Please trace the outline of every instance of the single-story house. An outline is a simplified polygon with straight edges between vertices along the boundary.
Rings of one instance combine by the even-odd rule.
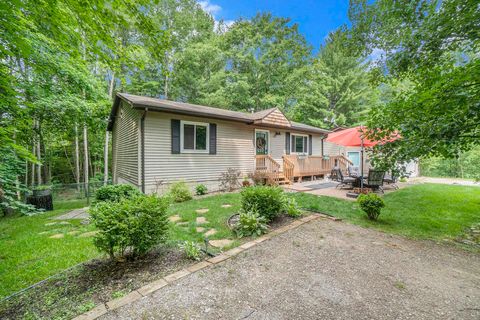
[[[277,108],[248,113],[121,93],[117,93],[109,119],[108,130],[112,132],[112,170],[114,183],[129,183],[136,186],[145,193],[160,192],[170,184],[179,181],[184,181],[192,187],[199,184],[205,184],[211,191],[219,189],[219,177],[231,167],[241,172],[241,179],[250,174],[263,174],[272,183],[289,183],[307,176],[322,176],[328,174],[335,165],[345,169],[349,162],[344,155],[332,154],[335,145],[323,141],[330,131],[291,121]]]

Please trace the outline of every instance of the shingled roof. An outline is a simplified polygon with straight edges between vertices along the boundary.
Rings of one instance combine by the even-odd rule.
[[[115,99],[109,118],[108,131],[112,130],[119,105],[122,100],[128,103],[135,109],[154,111],[159,111],[209,118],[235,121],[250,124],[254,124],[254,122],[262,120],[279,108],[272,108],[252,113],[248,113],[229,110],[205,106],[167,100],[135,95],[123,93],[117,93]],[[300,123],[290,121],[290,126],[281,126],[269,125],[272,127],[287,128],[310,133],[328,134],[330,131]]]

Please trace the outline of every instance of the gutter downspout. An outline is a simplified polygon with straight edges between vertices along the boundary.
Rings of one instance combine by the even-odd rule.
[[[146,108],[142,115],[140,123],[141,139],[141,189],[142,193],[145,193],[145,119],[148,108]]]

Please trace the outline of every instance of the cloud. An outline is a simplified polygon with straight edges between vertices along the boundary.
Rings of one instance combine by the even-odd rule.
[[[213,17],[214,21],[214,28],[219,32],[224,32],[230,28],[234,23],[236,21],[232,20],[222,20],[220,16],[219,18],[218,15],[222,10],[222,7],[216,4],[210,2],[210,0],[204,0],[198,2],[202,9]],[[220,21],[224,22],[221,26]]]
[[[212,3],[211,4],[209,0],[204,0],[206,1],[199,1],[199,3],[203,10],[214,16],[222,10],[221,6]]]

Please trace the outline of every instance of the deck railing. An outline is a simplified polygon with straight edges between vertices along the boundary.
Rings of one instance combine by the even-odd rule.
[[[349,164],[352,164],[350,160],[343,156],[331,156],[327,157],[319,156],[285,155],[283,157],[285,167],[285,163],[293,165],[293,170],[292,177],[312,176],[317,175],[324,175],[330,173],[333,168],[336,167],[340,168],[345,173]]]
[[[266,178],[268,184],[277,184],[280,174],[280,164],[275,161],[271,156],[267,155],[255,155],[255,162],[256,160],[255,167],[256,173]]]
[[[283,158],[283,168],[285,179],[286,179],[290,182],[293,182],[294,174],[294,164],[288,159],[284,157]]]

